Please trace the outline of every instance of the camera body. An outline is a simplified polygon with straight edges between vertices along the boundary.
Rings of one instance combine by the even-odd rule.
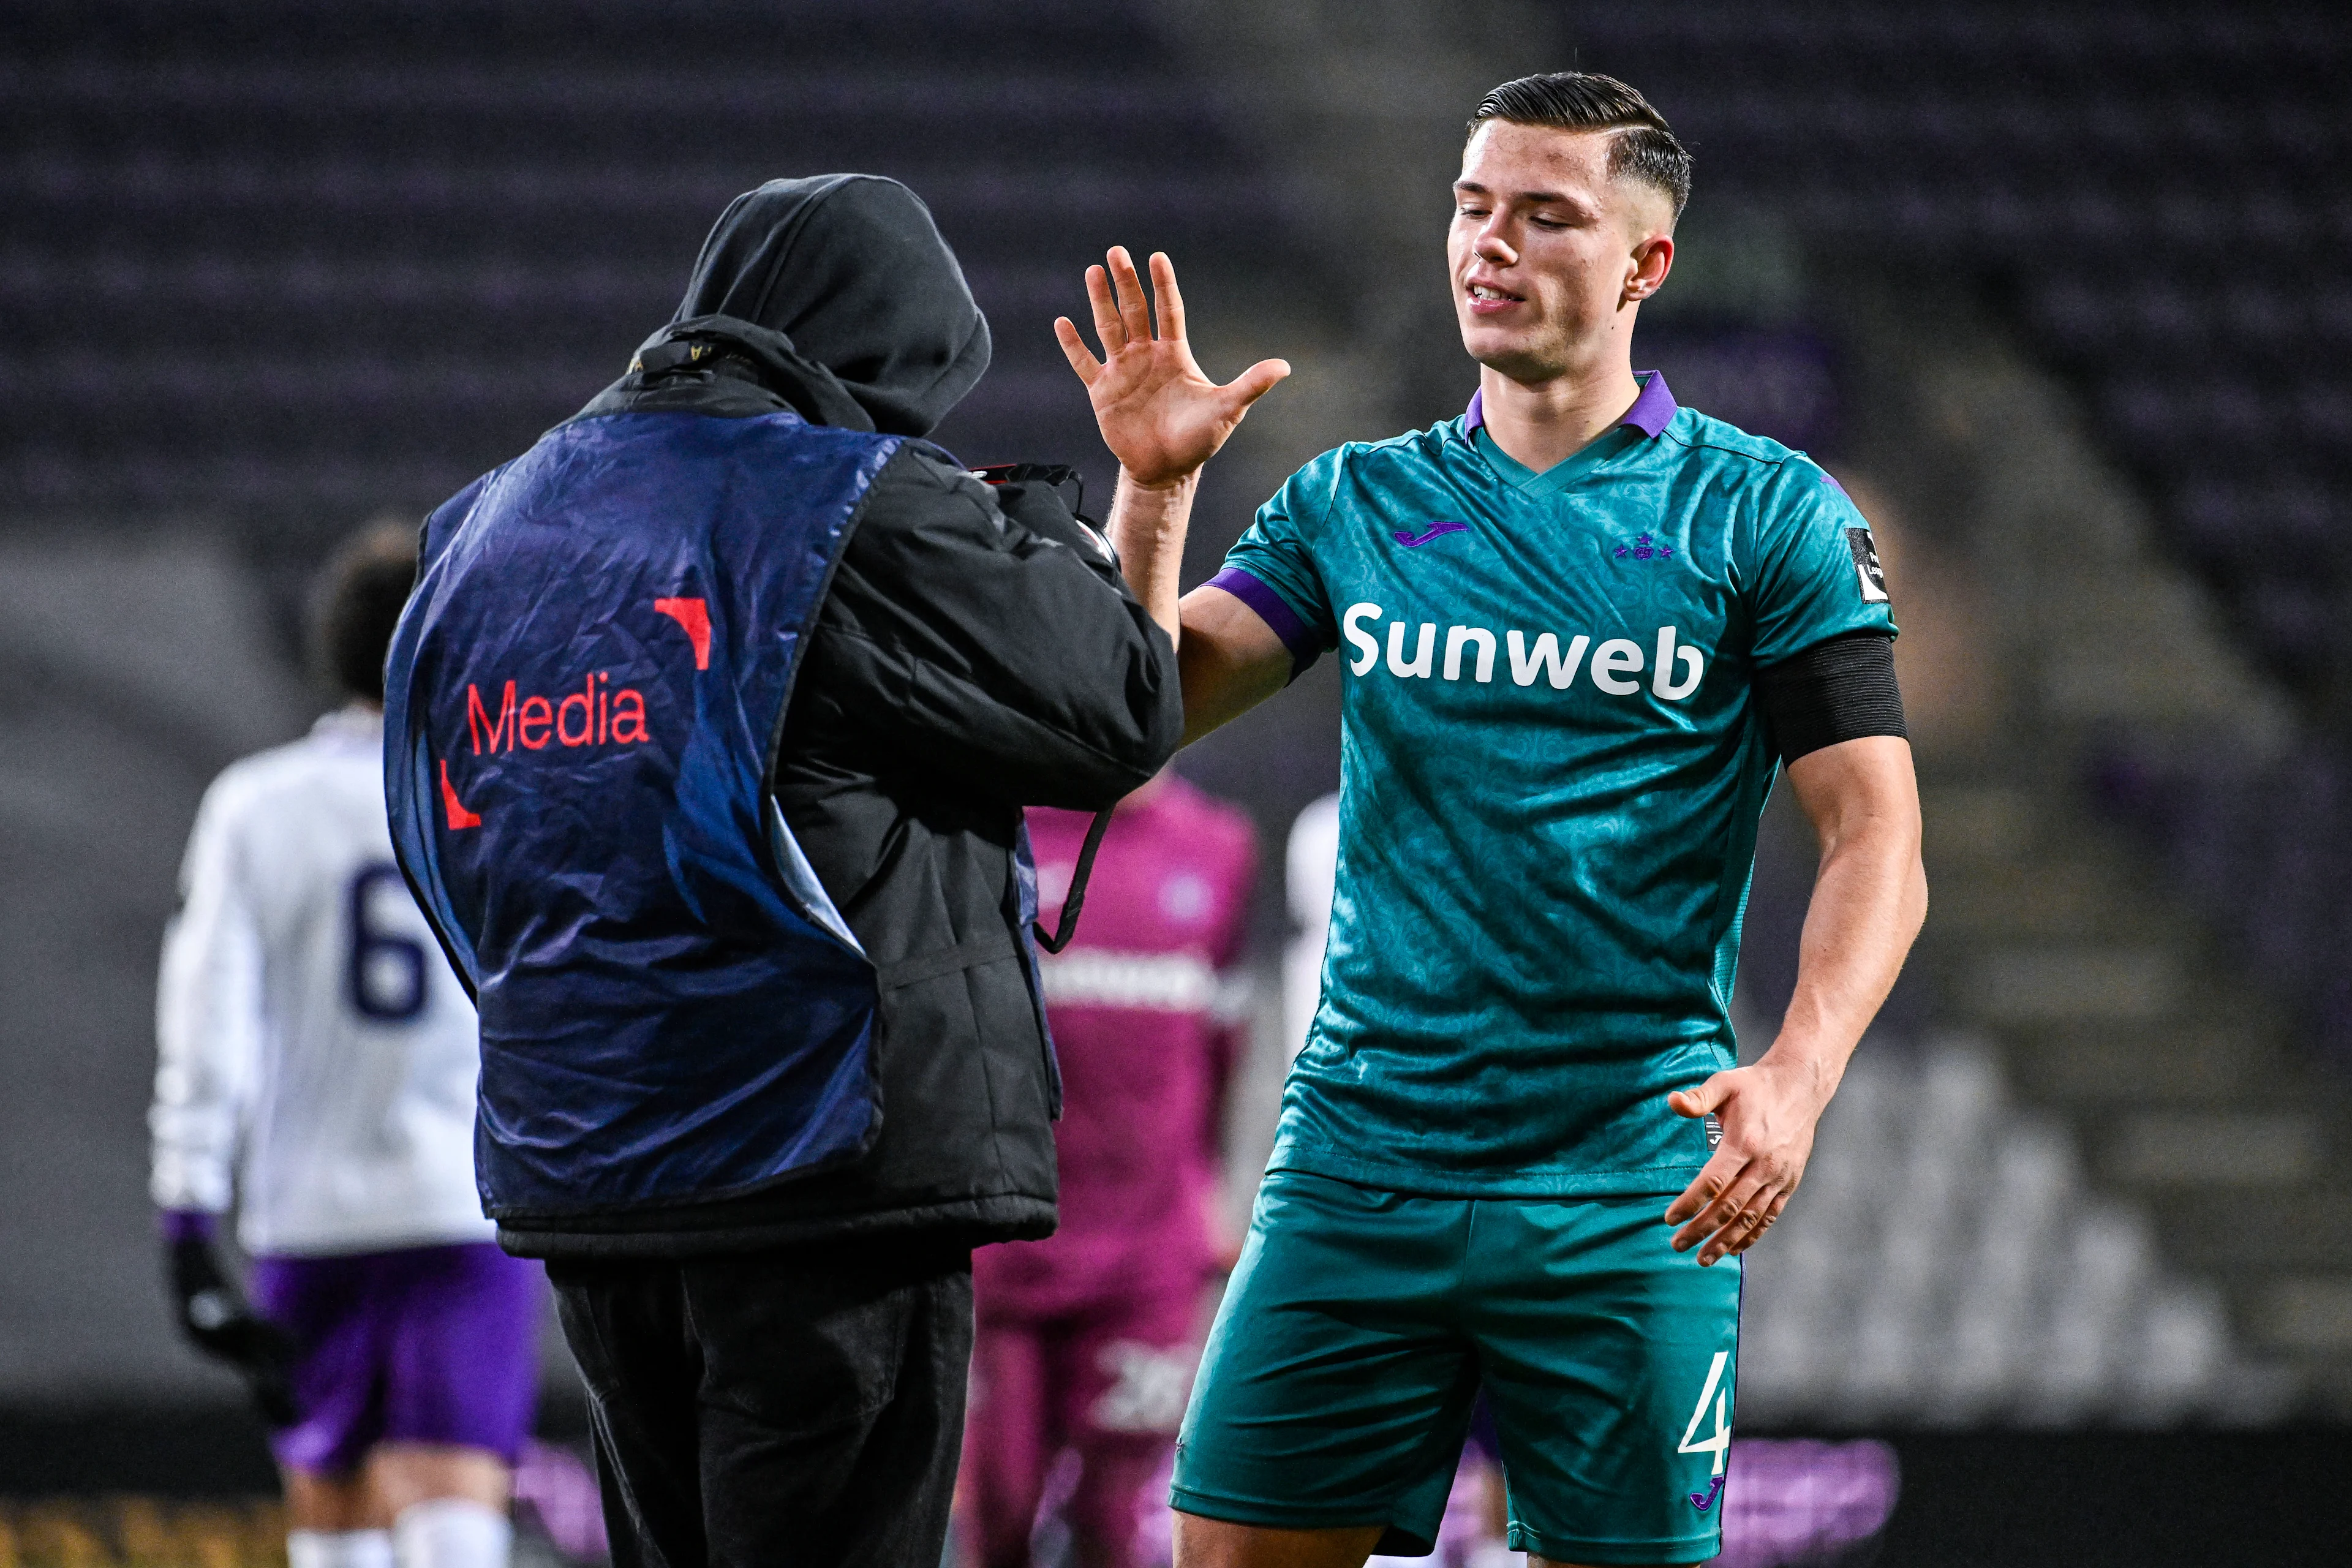
[[[1000,509],[1039,535],[1073,547],[1085,549],[1117,568],[1118,555],[1098,524],[1084,514],[1084,481],[1076,469],[1064,464],[1005,463],[973,468],[968,471],[995,490]],[[1059,490],[1066,483],[1076,488],[1076,504],[1065,505]]]

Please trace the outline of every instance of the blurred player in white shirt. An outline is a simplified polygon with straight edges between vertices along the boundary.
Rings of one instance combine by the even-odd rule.
[[[166,937],[159,991],[152,1182],[183,1328],[196,1346],[242,1371],[271,1426],[289,1510],[289,1568],[498,1568],[509,1557],[510,1470],[529,1429],[536,1377],[537,1267],[502,1254],[475,1190],[472,1141],[478,1056],[476,1016],[393,861],[383,786],[381,711],[383,652],[414,577],[414,534],[393,525],[362,533],[328,567],[312,627],[321,661],[349,700],[300,740],[234,763],[206,792],[182,869],[183,905]],[[239,1242],[252,1259],[249,1302],[215,1255],[218,1219],[234,1206]]]

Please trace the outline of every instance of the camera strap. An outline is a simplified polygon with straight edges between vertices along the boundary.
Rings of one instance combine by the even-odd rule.
[[[1076,468],[1063,464],[1003,463],[971,468],[972,476],[992,486],[1040,484],[1057,491],[1065,483],[1076,486],[1076,498],[1071,512],[1101,553],[1116,566],[1118,557],[1098,527],[1084,515],[1084,480]],[[1111,821],[1112,808],[1096,814],[1082,846],[1055,931],[1049,934],[1042,923],[1032,921],[1032,933],[1037,945],[1047,953],[1060,953],[1073,939],[1096,857]]]
[[[1032,931],[1037,945],[1049,953],[1060,953],[1073,939],[1096,857],[1116,808],[1106,808],[1094,816],[1072,874],[1070,887],[1062,905],[1056,931],[1049,935],[1043,924],[1033,921]]]

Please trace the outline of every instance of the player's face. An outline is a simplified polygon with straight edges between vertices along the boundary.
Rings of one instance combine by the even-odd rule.
[[[1582,369],[1614,331],[1630,330],[1632,308],[1661,283],[1671,259],[1671,204],[1664,194],[1643,183],[1610,177],[1606,168],[1612,132],[1566,131],[1490,120],[1466,145],[1448,241],[1449,268],[1460,331],[1470,356],[1517,382],[1541,384]]]

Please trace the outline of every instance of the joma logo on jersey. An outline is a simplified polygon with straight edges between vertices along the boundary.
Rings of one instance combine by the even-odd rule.
[[[1568,690],[1582,670],[1596,689],[1613,696],[1632,696],[1642,689],[1641,673],[1649,668],[1651,694],[1664,701],[1688,699],[1701,682],[1706,660],[1701,649],[1680,643],[1677,628],[1668,625],[1657,630],[1653,660],[1634,640],[1612,637],[1594,647],[1590,636],[1575,634],[1563,649],[1558,635],[1548,631],[1533,637],[1518,628],[1507,629],[1498,647],[1507,653],[1511,680],[1523,688],[1543,678],[1554,689]],[[1432,622],[1414,626],[1401,617],[1387,626],[1385,656],[1388,671],[1398,678],[1462,679],[1466,669],[1474,681],[1486,684],[1495,679],[1498,640],[1493,630],[1458,624],[1444,628],[1442,664],[1438,658],[1439,626]],[[1362,602],[1350,605],[1340,618],[1343,636],[1355,651],[1349,665],[1359,678],[1370,672],[1382,658],[1381,642],[1363,623],[1378,623],[1385,613],[1377,603]]]
[[[1398,543],[1408,548],[1417,548],[1450,532],[1468,531],[1468,523],[1458,521],[1435,521],[1428,524],[1425,531],[1418,533],[1409,530],[1395,531],[1391,535]]]

